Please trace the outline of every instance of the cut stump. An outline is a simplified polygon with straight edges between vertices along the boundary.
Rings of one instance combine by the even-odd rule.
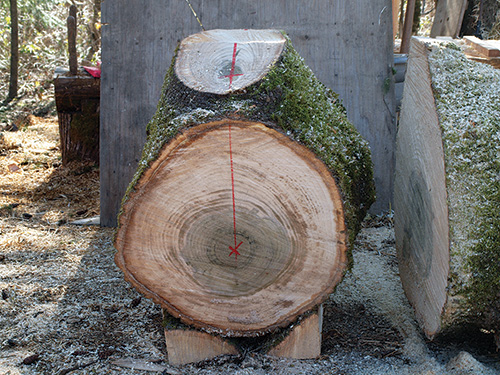
[[[100,79],[97,79],[85,73],[80,73],[76,75],[71,75],[70,72],[62,68],[57,68],[54,75],[54,82],[56,106],[57,110],[61,144],[62,163],[65,164],[73,160],[85,160],[99,163],[100,97]]]
[[[183,323],[212,335],[227,337],[256,337],[280,330],[290,331],[292,324],[322,303],[341,280],[349,259],[349,247],[373,199],[374,190],[369,150],[366,143],[348,121],[336,95],[319,83],[282,33],[272,30],[213,30],[191,36],[182,41],[166,79],[156,115],[148,126],[148,138],[138,170],[124,198],[115,243],[118,252],[115,259],[127,279],[141,292],[163,306],[173,316]],[[300,356],[317,343],[306,342],[302,349],[276,348],[274,352]],[[166,335],[171,343],[178,339],[178,331],[170,327]],[[227,347],[218,338],[212,343],[218,350],[226,351]],[[318,326],[318,319],[296,331],[295,336],[308,325]],[[181,340],[193,340],[187,332]]]
[[[415,310],[417,319],[427,337],[432,338],[443,330],[471,324],[496,334],[500,333],[500,220],[499,165],[500,145],[499,134],[500,72],[487,65],[469,61],[456,45],[445,46],[441,43],[429,44],[432,40],[425,38],[413,38],[408,62],[399,129],[397,136],[395,190],[395,232],[401,279],[408,298]]]

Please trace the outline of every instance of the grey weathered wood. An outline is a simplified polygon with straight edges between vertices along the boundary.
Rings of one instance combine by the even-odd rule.
[[[415,10],[415,0],[408,0],[405,13],[405,18],[403,30],[403,34],[401,40],[400,53],[407,54],[409,50],[409,46],[412,33],[413,25]]]
[[[459,34],[463,19],[465,10],[466,10],[468,1],[466,0],[442,0],[437,3],[435,16],[430,35],[434,38],[438,36],[449,36],[456,38]]]
[[[192,4],[206,29],[226,28],[283,29],[289,34],[295,47],[321,81],[340,94],[350,119],[371,145],[378,199],[372,208],[375,213],[389,208],[392,197],[392,184],[395,130],[394,119],[394,87],[392,74],[393,58],[391,0],[360,1],[290,0],[223,0],[216,2],[192,0]],[[102,3],[102,52],[101,145],[101,225],[114,227],[122,196],[136,168],[145,139],[145,127],[155,111],[164,77],[178,42],[189,35],[202,30],[185,1],[169,2],[162,0],[139,1],[131,0],[124,4],[116,0],[108,0]]]
[[[77,75],[78,64],[77,60],[76,39],[77,28],[76,17],[76,12],[73,10],[70,14],[74,12],[75,16],[71,15],[67,18],[68,47],[69,63],[69,68],[72,75]]]

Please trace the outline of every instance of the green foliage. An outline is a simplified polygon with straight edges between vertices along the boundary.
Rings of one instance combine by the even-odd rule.
[[[46,107],[53,102],[53,96],[52,77],[56,66],[67,66],[67,36],[66,19],[68,15],[70,2],[58,0],[18,0],[19,26],[19,48],[20,54],[19,77],[19,93],[22,103],[13,103],[6,107],[0,107],[0,123],[11,121],[12,117],[18,116],[20,111],[34,112],[41,107]],[[95,44],[93,33],[96,29],[97,20],[93,5],[100,2],[93,0],[73,1],[78,8],[78,26],[77,47],[80,65],[85,64],[90,65],[100,60],[100,50]],[[0,0],[0,102],[7,97],[10,63],[10,21],[9,0]]]

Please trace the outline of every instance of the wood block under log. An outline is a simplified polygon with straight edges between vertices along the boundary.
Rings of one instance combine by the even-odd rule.
[[[165,330],[166,345],[168,354],[168,360],[171,365],[181,365],[211,359],[223,355],[236,355],[240,354],[237,348],[226,340],[200,331],[192,330]]]
[[[117,250],[115,260],[129,282],[183,323],[223,337],[258,337],[289,326],[323,302],[342,278],[350,257],[350,246],[374,197],[373,175],[368,145],[348,121],[336,95],[319,83],[283,34],[273,30],[213,30],[188,37],[182,42],[166,79],[156,115],[148,126],[148,137],[137,172],[124,198],[115,243]],[[290,343],[279,350],[298,356],[304,350],[286,349],[298,345]],[[198,72],[206,72],[206,77],[197,78]],[[318,347],[315,340],[309,346]]]
[[[224,355],[241,355],[239,348],[246,349],[251,346],[253,351],[278,357],[297,359],[313,359],[319,357],[321,353],[321,335],[323,310],[322,305],[317,310],[305,317],[297,324],[285,331],[275,334],[268,335],[263,338],[258,338],[249,346],[245,341],[253,339],[226,339],[197,330],[190,329],[184,326],[178,329],[166,328],[165,335],[169,364],[174,365],[181,365],[189,363],[198,362]]]
[[[500,72],[487,65],[469,61],[455,44],[444,45],[425,38],[413,38],[408,62],[399,129],[397,136],[395,190],[395,232],[401,279],[406,293],[415,310],[417,319],[427,337],[432,338],[442,331],[468,325],[473,325],[498,335],[500,331],[500,220],[499,165],[500,145],[499,134],[500,120]]]

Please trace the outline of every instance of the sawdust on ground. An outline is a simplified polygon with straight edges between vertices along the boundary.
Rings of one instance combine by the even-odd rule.
[[[476,333],[466,339],[462,334],[430,344],[423,339],[415,323],[413,313],[403,293],[398,275],[391,218],[385,217],[368,219],[357,240],[354,255],[354,265],[334,294],[325,302],[322,355],[317,360],[292,360],[275,358],[251,352],[241,356],[226,356],[196,364],[169,367],[161,324],[161,309],[141,296],[124,281],[113,260],[112,229],[93,226],[77,226],[69,223],[77,219],[93,217],[99,214],[99,185],[98,166],[76,162],[66,166],[61,166],[57,122],[55,118],[43,119],[29,116],[17,131],[2,131],[0,139],[0,328],[0,374],[144,374],[153,373],[178,374],[500,374],[499,356],[490,337]]]

